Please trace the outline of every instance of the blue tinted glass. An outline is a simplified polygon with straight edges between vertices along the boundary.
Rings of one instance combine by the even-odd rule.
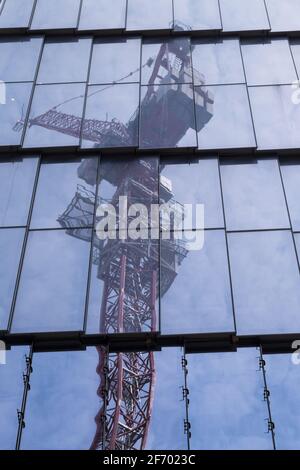
[[[93,84],[104,84],[120,82],[127,83],[140,82],[140,56],[141,40],[139,39],[129,38],[103,41],[105,40],[98,41],[94,43],[89,82]]]
[[[298,395],[300,372],[299,363],[292,360],[299,361],[297,354],[293,357],[289,354],[277,354],[275,355],[265,355],[264,358],[266,362],[266,376],[268,388],[270,392],[270,398],[272,418],[275,425],[275,434],[276,446],[278,450],[300,450],[300,440],[299,436],[300,428],[300,415]]]
[[[102,406],[102,401],[97,392],[100,385],[100,377],[96,371],[99,361],[97,348],[89,348],[85,351],[75,352],[60,352],[33,354],[33,368],[34,372],[31,377],[31,390],[28,397],[26,412],[26,427],[23,431],[21,449],[60,450],[88,450],[92,443],[96,430],[95,418]]]
[[[166,85],[146,86],[142,87],[141,102],[140,131],[140,148],[161,148],[184,147],[197,147],[195,128],[196,130],[195,116],[194,96],[192,86],[186,84],[182,85],[176,84],[171,85]],[[200,104],[199,108],[203,109]]]
[[[99,148],[112,147],[132,147],[137,146],[138,132],[139,91],[138,84],[124,84],[120,85],[115,85],[89,86],[86,104],[86,110],[82,130],[82,147],[86,148],[101,147]]]
[[[122,29],[125,27],[126,7],[126,0],[114,0],[112,3],[111,0],[83,0],[81,10],[79,29],[83,30],[106,29]]]
[[[79,140],[81,128],[85,88],[85,84],[61,84],[59,85],[40,85],[36,86],[31,107],[30,115],[25,137],[24,146],[32,148],[37,147],[76,146],[79,144]]]
[[[291,219],[292,227],[294,231],[300,231],[300,207],[299,203],[300,197],[300,166],[297,161],[291,162],[281,161],[281,170],[288,206],[289,212]]]
[[[10,313],[11,306],[20,259],[24,236],[24,229],[0,229],[0,257],[1,261],[0,268],[0,330],[6,330]]]
[[[182,29],[187,31],[191,30],[208,30],[213,29],[217,30],[222,29],[221,24],[218,0],[174,0],[174,30],[180,30]]]
[[[35,0],[7,0],[3,2],[3,6],[0,1],[0,28],[27,28],[28,26],[32,11],[33,6]],[[3,9],[1,10],[2,5]]]
[[[1,58],[0,65],[0,80],[8,82],[19,82],[32,81],[34,80],[43,38],[37,37],[22,37],[22,39],[18,38],[9,39],[0,39],[0,54]]]
[[[0,104],[0,145],[7,146],[18,146],[21,142],[23,125],[26,115],[30,97],[32,86],[30,83],[8,83],[4,84],[0,84],[1,88],[0,94],[4,89],[4,96],[5,98],[4,103]]]
[[[267,434],[267,426],[268,412],[267,405],[264,401],[264,385],[262,373],[259,369],[259,350],[252,348],[248,349],[241,349],[233,353],[201,354],[187,355],[189,373],[188,378],[189,396],[190,400],[189,417],[191,424],[191,448],[205,450],[254,450],[259,449],[272,450],[271,434]]]
[[[82,330],[84,313],[90,246],[89,239],[91,235],[90,231],[86,230],[86,240],[82,240],[84,232],[56,230],[44,231],[31,232],[29,236],[18,293],[13,322],[13,332],[30,332]]]
[[[298,131],[300,123],[300,107],[298,103],[298,99],[299,89],[294,90],[289,84],[285,86],[276,86],[254,87],[249,88],[250,101],[253,114],[254,123],[258,147],[261,150],[300,148],[300,135]]]
[[[252,40],[242,41],[242,51],[245,69],[248,86],[259,85],[287,84],[297,80],[296,72],[291,53],[288,39],[275,39],[262,41]]]
[[[76,28],[77,26],[80,4],[80,0],[50,0],[37,0],[37,2],[31,26],[31,29],[45,29]]]
[[[196,210],[196,204],[204,204],[204,224],[205,228],[220,228],[224,227],[218,163],[218,160],[214,158],[206,158],[198,160],[184,160],[180,158],[162,160],[161,171],[160,190],[161,202],[165,202],[170,197],[180,204],[192,204],[194,212]],[[203,228],[194,223],[192,228],[200,229]],[[167,191],[168,196],[165,196],[165,191]]]
[[[238,39],[222,39],[220,40],[205,40],[193,42],[193,65],[198,73],[194,73],[194,81],[195,85],[203,85],[203,80],[206,85],[244,83],[245,79],[240,48],[240,44]]]
[[[147,0],[128,0],[127,13],[127,30],[136,30],[159,29],[172,29],[173,23],[172,4],[172,0],[153,0],[150,2]]]
[[[291,50],[295,64],[298,73],[298,77],[300,74],[300,41],[298,40],[293,40],[291,41],[290,42]]]
[[[37,81],[39,83],[56,83],[79,82],[83,82],[87,80],[88,67],[91,45],[91,39],[87,38],[82,39],[62,40],[49,40],[45,43],[41,60]]]
[[[222,18],[223,28],[224,31],[240,31],[265,30],[269,30],[270,27],[264,2],[264,0],[220,0],[220,5]]]
[[[228,85],[224,86],[195,87],[196,113],[198,136],[198,145],[199,149],[247,148],[256,147],[247,91],[245,85]]]
[[[90,173],[87,178],[92,178],[95,183],[97,176],[97,157],[96,159],[57,160],[51,158],[43,160],[41,165],[37,190],[31,222],[31,228],[51,228],[62,227],[73,228],[88,227],[93,225],[93,221],[95,197],[95,188],[86,181],[87,177],[85,169],[89,168]]]
[[[291,233],[287,231],[271,231],[267,232],[237,233],[229,235],[229,251],[232,271],[233,289],[237,328],[239,334],[264,334],[291,333],[300,331],[300,318],[299,314],[300,302],[300,278],[295,249]]]
[[[31,200],[37,165],[38,159],[36,158],[23,158],[25,159],[1,160],[0,163],[0,226],[8,227],[11,226],[25,226],[27,223],[29,207]]]
[[[284,2],[281,0],[265,0],[267,8],[271,26],[272,31],[276,32],[291,31],[299,31],[300,25],[300,4],[298,0],[284,0]]]
[[[183,83],[192,83],[193,78],[192,73],[190,38],[175,38],[166,40],[146,41],[144,39],[142,50],[142,84],[154,84]]]
[[[184,238],[177,240],[162,240],[161,245],[161,304],[161,318],[162,332],[165,334],[217,332],[234,331],[234,327],[226,245],[224,231],[216,231],[195,232],[187,232]],[[203,236],[205,241],[202,249],[198,247]]]
[[[19,346],[17,347],[12,347],[10,351],[6,351],[6,364],[4,365],[0,363],[0,413],[1,417],[0,436],[0,450],[15,450],[18,427],[17,409],[21,409],[24,386],[23,381],[23,374],[26,369],[25,355],[29,355],[29,346]]]
[[[242,230],[265,229],[289,228],[290,226],[279,170],[277,159],[263,159],[246,161],[223,159],[221,167],[221,175],[225,208],[226,226],[228,230]]]
[[[146,444],[146,449],[161,450],[166,450],[170,449],[177,450],[187,449],[187,440],[184,434],[185,405],[182,399],[182,388],[184,384],[184,378],[181,364],[183,352],[178,348],[166,348],[161,351],[154,354],[154,369],[156,377],[155,385],[153,386],[154,394],[154,398],[150,422],[148,438]]]

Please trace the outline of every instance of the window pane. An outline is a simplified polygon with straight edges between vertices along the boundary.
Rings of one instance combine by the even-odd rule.
[[[300,279],[295,250],[291,233],[287,231],[276,231],[270,232],[237,233],[229,235],[229,249],[232,269],[233,287],[237,328],[239,334],[262,334],[291,333],[300,331],[300,319],[299,315],[300,301]]]
[[[29,354],[29,346],[20,346],[16,347],[12,347],[11,350],[6,351],[6,365],[0,365],[0,413],[1,417],[0,436],[0,450],[15,450],[17,436],[18,426],[17,410],[21,408],[24,388],[23,379],[23,374],[26,369],[25,355]]]
[[[284,2],[281,0],[266,0],[266,4],[270,20],[271,26],[273,32],[290,31],[298,31],[300,26],[299,18],[300,16],[300,4],[298,0],[284,0]]]
[[[292,358],[290,354],[279,354],[274,355],[265,355],[266,366],[267,382],[270,393],[270,397],[272,418],[275,425],[275,432],[276,446],[278,450],[300,450],[300,444],[299,434],[300,430],[300,417],[298,393],[299,387],[299,365],[293,363]]]
[[[269,30],[270,27],[264,2],[264,0],[220,0],[220,4],[223,26],[223,31],[240,31],[247,30],[245,31],[260,30]]]
[[[32,9],[34,4],[34,0],[6,0],[3,8],[1,11],[1,3],[0,6],[0,28],[27,28],[31,17]]]
[[[82,121],[83,105],[83,100],[85,92],[85,85],[81,84],[66,84],[62,85],[40,85],[36,86],[30,112],[29,121],[26,132],[24,144],[25,147],[37,147],[74,146],[79,145],[79,140]]]
[[[181,29],[189,31],[190,29],[197,30],[222,29],[221,25],[219,7],[217,0],[174,0],[174,29]]]
[[[222,204],[220,186],[218,160],[214,158],[195,160],[184,160],[179,158],[171,160],[167,159],[162,161],[161,172],[161,201],[168,202],[164,196],[164,191],[169,188],[168,193],[168,197],[170,197],[180,204],[192,204],[194,212],[196,209],[196,204],[204,204],[205,228],[220,228],[224,227]],[[203,228],[196,224],[192,228]]]
[[[258,150],[300,148],[300,136],[299,132],[300,120],[300,106],[295,103],[293,95],[294,91],[290,85],[285,86],[251,87],[249,89],[250,98],[258,146]]]
[[[204,40],[193,42],[193,65],[199,74],[194,74],[194,83],[197,85],[202,85],[204,80],[206,85],[219,84],[224,84],[245,83],[245,78],[244,74],[239,41],[238,39],[223,39],[219,40]]]
[[[140,82],[140,56],[141,40],[130,38],[129,39],[103,40],[95,42],[93,48],[93,52],[89,82],[93,84],[104,84],[120,82],[129,83]]]
[[[300,199],[300,166],[297,161],[291,162],[282,161],[281,164],[281,171],[283,179],[288,206],[289,212],[291,219],[292,227],[294,231],[300,231],[300,207],[299,203]]]
[[[63,161],[63,159],[56,160],[53,158],[43,160],[40,171],[39,179],[31,223],[31,228],[49,228],[64,227],[69,228],[92,227],[93,221],[95,198],[95,190],[93,186],[88,184],[81,173],[86,165],[94,172],[88,176],[96,181],[97,175],[97,163],[93,164],[94,159],[80,159]]]
[[[159,29],[172,29],[173,25],[172,0],[152,0],[151,3],[147,0],[128,0],[127,19],[127,30],[136,30]]]
[[[77,26],[80,4],[80,0],[50,0],[37,0],[37,2],[31,26],[31,29],[43,29],[76,28]]]
[[[300,41],[298,40],[294,40],[290,42],[291,49],[293,57],[298,74],[299,76],[300,74]]]
[[[266,229],[289,228],[290,225],[284,196],[277,159],[267,159],[251,160],[247,162],[236,160],[237,161],[223,159],[221,167],[221,173],[224,198],[226,222],[226,226],[228,230],[243,230]]]
[[[195,87],[196,96],[203,96],[202,100],[207,103],[213,102],[213,107],[211,103],[208,108],[209,113],[205,121],[203,121],[203,114],[199,105],[199,113],[197,114],[198,144],[199,149],[215,149],[238,148],[250,148],[256,146],[247,92],[245,85],[225,85],[227,86],[201,87]]]
[[[89,240],[91,231],[86,231],[87,241],[81,240],[76,231],[45,231],[31,232],[28,239],[25,257],[18,294],[13,323],[13,332],[37,332],[82,330],[84,313],[90,245]]]
[[[26,427],[23,431],[21,446],[22,450],[88,450],[92,443],[96,430],[95,418],[102,406],[102,401],[97,394],[97,390],[100,385],[100,377],[96,371],[99,361],[97,348],[89,348],[85,351],[42,353],[36,353],[33,357],[33,366],[34,372],[31,377],[31,390],[28,396],[26,411]]]
[[[137,146],[139,95],[139,86],[136,84],[122,84],[124,85],[94,86],[89,86],[86,105],[85,119],[83,124],[82,135],[82,147],[86,148],[101,147],[99,148],[112,147],[132,147]]]
[[[184,432],[185,406],[182,396],[182,389],[184,385],[184,378],[181,364],[183,352],[180,348],[166,348],[161,351],[154,353],[154,366],[156,377],[154,389],[154,399],[148,438],[146,444],[146,449],[153,450],[180,450],[187,449],[187,438]]]
[[[162,331],[164,334],[197,333],[234,331],[231,297],[226,246],[224,232],[218,231],[192,232],[188,231],[184,234],[184,238],[177,240],[162,240],[161,253],[161,296],[164,296],[161,301],[162,316],[161,314]],[[204,245],[202,249],[197,247],[196,243],[204,236]],[[191,245],[191,251],[187,250]]]
[[[291,83],[297,79],[295,68],[290,50],[289,41],[286,39],[272,39],[274,40],[256,41],[258,40],[242,41],[242,51],[245,67],[246,76],[248,85],[261,85],[284,84]]]
[[[80,23],[79,24],[79,29],[83,30],[106,29],[121,29],[125,28],[126,4],[126,0],[115,0],[112,2],[109,0],[83,0],[81,11]]]
[[[196,134],[194,97],[193,90],[191,85],[184,85],[172,84],[174,85],[142,86],[140,129],[140,147],[147,148],[196,147]]]
[[[37,65],[42,44],[42,38],[36,37],[27,38],[23,37],[22,39],[0,39],[0,54],[1,58],[0,65],[0,76],[2,81],[10,82],[33,81],[35,76]]]
[[[20,145],[22,136],[23,122],[26,115],[30,97],[32,87],[32,83],[5,83],[4,85],[5,100],[5,104],[0,104],[0,146],[16,146]]]
[[[49,40],[45,43],[37,80],[38,83],[55,83],[78,82],[83,82],[87,80],[88,67],[91,44],[91,39],[87,38],[82,39],[74,39],[62,41],[56,39],[54,40]]]
[[[32,194],[38,159],[36,158],[24,158],[26,159],[0,160],[0,226],[25,226],[27,223],[28,213],[31,200]]]
[[[267,432],[267,425],[268,413],[267,404],[264,400],[264,385],[262,371],[259,370],[259,349],[249,348],[230,353],[187,355],[189,373],[188,378],[189,396],[190,400],[189,415],[191,423],[191,448],[205,450],[272,450],[271,434]]]
[[[192,75],[191,50],[189,38],[177,38],[161,41],[144,41],[142,49],[142,84],[150,84],[187,83],[192,83],[193,78]]]
[[[88,323],[87,328],[88,333],[125,333],[157,331],[159,310],[158,305],[159,263],[159,240],[134,240],[131,232],[117,232],[115,240],[101,239],[103,233],[98,230],[94,237],[93,250],[93,264],[91,272],[91,283],[89,295]],[[122,308],[122,318],[120,318],[120,308]],[[112,305],[112,298],[117,299]]]
[[[9,318],[11,306],[20,259],[21,252],[24,236],[24,229],[0,229],[0,256],[1,260],[0,269],[0,330],[6,330]]]

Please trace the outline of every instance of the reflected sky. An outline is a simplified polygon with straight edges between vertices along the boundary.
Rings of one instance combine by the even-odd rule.
[[[212,87],[208,86],[207,89],[214,97],[213,115],[209,122],[198,133],[198,145],[199,149],[246,148],[256,147],[256,146],[246,86],[242,85],[228,85],[224,86],[216,86]]]
[[[259,150],[300,148],[300,136],[299,132],[300,118],[300,106],[293,103],[292,99],[294,91],[290,85],[284,86],[252,87],[249,88],[250,101],[253,114],[254,123],[257,141]]]
[[[300,332],[300,318],[299,314],[300,304],[300,278],[295,249],[290,231],[270,231],[265,232],[239,233],[229,234],[229,251],[232,271],[233,287],[238,334],[270,334]]]
[[[7,146],[16,146],[21,143],[22,133],[22,126],[15,128],[16,124],[25,118],[32,88],[32,83],[5,83],[6,91],[6,104],[0,104],[0,145]]]
[[[178,25],[185,30],[198,30],[221,29],[220,11],[219,10],[218,0],[174,0],[174,18],[175,26]]]
[[[94,187],[89,185],[79,176],[80,166],[83,160],[79,159],[63,161],[52,158],[48,159],[44,159],[40,169],[38,185],[36,194],[31,222],[31,228],[59,228],[61,225],[59,218],[64,214],[74,197],[78,194],[79,198],[76,204],[76,209],[78,206],[78,214],[75,210],[68,214],[72,217],[74,213],[75,219],[71,226],[77,227],[92,226],[93,222],[93,218],[95,195]],[[97,175],[97,157],[95,166],[93,166],[94,159],[84,159],[85,165],[94,168],[94,178],[96,181]],[[89,208],[84,204],[87,198],[90,203],[90,216],[81,214],[79,209],[87,210]],[[78,216],[76,220],[76,212]]]
[[[297,78],[296,72],[291,53],[288,39],[274,39],[272,40],[259,41],[254,40],[243,41],[241,45],[245,69],[248,86],[261,85],[286,84],[294,82]]]
[[[262,159],[249,161],[241,160],[233,160],[223,159],[221,166],[221,175],[225,209],[226,227],[229,230],[244,230],[290,228],[290,224],[282,185],[279,170],[277,159]]]
[[[300,444],[299,434],[300,430],[300,414],[298,389],[299,391],[300,366],[293,364],[291,354],[265,355],[264,358],[266,362],[266,376],[268,388],[270,392],[270,399],[272,418],[275,425],[275,434],[276,446],[278,450],[300,450]]]
[[[23,158],[25,159],[1,160],[0,163],[0,226],[25,226],[27,223],[29,207],[31,200],[34,182],[37,168],[38,158]]]
[[[37,79],[37,83],[56,83],[79,82],[83,82],[87,80],[90,51],[92,43],[91,38],[82,38],[84,39],[60,40],[49,40],[45,43],[42,56]]]
[[[37,2],[33,18],[31,25],[31,29],[43,29],[76,28],[77,26],[80,4],[80,0],[50,0],[37,0]]]
[[[125,83],[140,82],[140,58],[141,40],[130,38],[129,39],[103,40],[95,42],[93,46],[93,51],[89,81],[92,84],[106,84],[121,81]]]
[[[199,354],[188,355],[188,385],[190,392],[190,402],[189,413],[191,425],[191,449],[209,450],[213,449],[224,450],[254,450],[258,449],[272,450],[271,434],[267,434],[267,425],[268,413],[267,404],[263,400],[263,392],[264,386],[262,373],[259,369],[259,350],[252,348],[247,349],[241,349],[233,353]]]
[[[0,15],[0,28],[15,28],[28,27],[28,26],[32,11],[32,8],[34,4],[34,0],[10,0],[6,1],[3,9]]]
[[[0,365],[0,414],[1,418],[0,435],[0,450],[15,450],[18,427],[17,409],[21,409],[24,386],[23,383],[23,373],[26,369],[25,355],[29,354],[29,346],[19,346],[17,347],[12,347],[11,351],[6,351],[6,365]]]
[[[220,40],[205,40],[193,42],[193,65],[195,69],[204,74],[205,80],[205,84],[209,85],[222,84],[244,83],[245,79],[240,48],[240,44],[238,39],[222,39]],[[194,80],[195,85],[202,85],[196,74]]]
[[[29,119],[24,142],[24,147],[42,147],[65,146],[71,145],[75,146],[79,144],[79,139],[85,90],[85,84],[62,84],[58,85],[37,85],[35,88]],[[75,122],[73,127],[70,123],[70,134],[58,131],[62,128],[66,130],[65,117],[58,113],[68,114],[75,117]],[[45,117],[43,115],[49,111],[52,112]],[[75,136],[73,136],[74,129],[76,129]],[[32,121],[37,118],[38,120]]]
[[[223,28],[224,31],[240,31],[244,30],[248,31],[253,30],[269,30],[270,28],[267,13],[264,2],[264,0],[220,0],[220,6],[222,18]]]
[[[283,161],[281,163],[281,171],[285,190],[293,231],[300,231],[300,208],[299,204],[300,198],[300,165],[296,160],[294,163]]]
[[[96,429],[94,418],[99,411],[102,403],[97,395],[97,389],[100,383],[100,379],[96,372],[99,360],[96,348],[89,348],[85,351],[73,352],[35,353],[33,359],[33,372],[31,376],[31,390],[28,396],[25,419],[26,419],[26,427],[23,431],[21,447],[22,450],[36,449],[43,450],[88,450],[92,442]]]
[[[172,5],[172,0],[151,0],[151,3],[147,0],[128,0],[127,13],[127,23],[126,30],[133,30],[156,29],[172,29],[173,18]]]
[[[86,105],[85,120],[85,124],[83,128],[83,138],[81,146],[84,148],[92,148],[96,146],[103,147],[118,147],[137,146],[138,121],[137,123],[139,104],[139,85],[135,84],[121,84],[123,85],[91,86],[88,87],[88,93]],[[93,133],[93,140],[89,140],[85,138],[86,134],[91,135],[88,124],[92,121],[98,121],[99,129]]]
[[[121,29],[125,27],[126,5],[127,0],[114,0],[112,3],[111,0],[83,0],[81,11],[79,26],[79,29],[85,30],[96,29]]]
[[[8,82],[19,82],[32,81],[34,80],[39,57],[40,52],[43,41],[41,37],[33,37],[29,38],[21,37],[23,38],[1,39],[0,42],[0,55],[1,59],[0,64],[0,80]]]
[[[183,398],[182,388],[184,384],[184,377],[181,365],[181,360],[184,352],[179,348],[166,348],[161,351],[156,353],[154,357],[155,362],[156,380],[154,391],[154,396],[153,409],[146,448],[150,450],[182,450],[187,449],[187,439],[184,433],[185,405]]]
[[[10,313],[12,299],[14,292],[17,273],[19,265],[25,230],[23,229],[0,229],[0,257],[1,261],[0,266],[0,330],[6,330]]]
[[[292,31],[299,30],[300,4],[298,0],[265,0],[272,29],[273,32]]]
[[[161,245],[161,273],[162,287],[171,274],[175,279],[170,288],[161,300],[161,325],[163,334],[219,332],[234,331],[234,327],[226,247],[224,231],[204,231],[204,245],[201,250],[189,251],[180,265],[175,256],[174,246],[170,248],[170,242],[162,240]],[[192,238],[192,234],[188,231],[187,238]]]
[[[13,322],[13,332],[37,332],[82,330],[84,313],[87,281],[90,248],[90,244],[76,238],[76,233],[71,232],[67,233],[63,230],[56,230],[52,231],[30,232],[27,246],[18,293]]]

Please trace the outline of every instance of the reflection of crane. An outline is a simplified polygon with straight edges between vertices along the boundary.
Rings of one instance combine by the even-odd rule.
[[[187,254],[186,248],[175,239],[164,242],[164,251],[159,260],[159,244],[151,239],[135,241],[109,240],[101,241],[96,238],[93,244],[93,262],[97,267],[97,277],[103,284],[103,290],[99,333],[126,333],[156,331],[156,300],[167,291],[176,277],[178,268]],[[146,443],[152,407],[155,377],[153,352],[111,353],[98,346],[99,360],[97,371],[100,377],[99,395],[104,403],[96,418],[97,429],[91,449],[120,449],[124,450],[143,449]],[[141,136],[142,146],[160,146],[166,135],[169,146],[175,146],[190,128],[200,130],[212,117],[213,98],[203,86],[193,91],[191,76],[196,73],[198,82],[204,84],[204,78],[197,72],[192,70],[189,52],[180,39],[162,45],[155,60],[149,60],[145,65],[153,68],[146,95],[141,104]],[[137,128],[139,113],[135,113],[127,124],[115,120],[109,121],[86,120],[58,111],[59,105],[42,115],[31,119],[29,125],[39,126],[73,136],[78,136],[95,143],[96,147],[115,145],[122,146],[130,143]],[[154,159],[140,158],[134,165],[124,163],[117,174],[114,170],[114,165],[106,166],[106,171],[101,173],[101,179],[108,181],[116,188],[112,202],[117,208],[119,195],[127,195],[129,204],[133,202],[142,202],[148,207],[158,201],[157,170]],[[92,221],[93,198],[84,187],[79,187],[68,209],[59,218],[59,222],[71,235],[84,240],[89,239],[86,229],[77,227],[88,226],[87,221]],[[91,160],[85,160],[78,169],[78,176],[91,185],[97,185],[100,181],[95,178]],[[160,202],[169,202],[173,197],[171,186],[162,180],[160,184]],[[161,275],[160,293],[158,287],[159,262]],[[156,84],[164,85],[158,88]]]

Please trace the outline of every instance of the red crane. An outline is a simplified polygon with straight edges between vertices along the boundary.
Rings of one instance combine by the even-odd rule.
[[[172,239],[164,242],[164,255],[159,255],[159,243],[154,240],[100,240],[95,237],[93,244],[93,262],[97,267],[97,277],[103,284],[103,290],[99,329],[100,333],[110,334],[119,333],[155,332],[157,328],[157,298],[165,294],[175,279],[179,267],[188,253],[183,242]],[[145,449],[152,410],[155,379],[154,354],[150,352],[111,353],[108,349],[98,346],[99,362],[97,369],[100,379],[98,394],[103,404],[95,419],[97,429],[90,449],[117,450],[136,450]],[[189,50],[181,46],[183,41],[177,40],[162,45],[156,58],[149,60],[144,66],[153,66],[147,92],[141,104],[141,141],[144,146],[154,146],[163,135],[167,135],[169,146],[175,146],[190,128],[199,131],[212,118],[213,97],[205,87],[193,89],[191,74],[197,74],[198,83],[204,84],[204,77],[192,68]],[[126,125],[116,120],[104,121],[84,119],[58,111],[62,103],[41,115],[29,120],[29,126],[39,126],[94,142],[96,147],[118,143],[120,147],[130,142],[139,116],[137,111]],[[129,203],[139,201],[149,205],[158,201],[157,169],[153,158],[139,158],[133,164],[127,163],[116,175],[113,166],[100,176],[116,187],[112,203],[118,208],[119,195],[126,195]],[[73,227],[86,226],[87,219],[91,221],[94,197],[82,186],[78,186],[77,191],[69,206],[58,220],[71,236],[88,240],[86,230]],[[85,160],[78,169],[78,176],[91,185],[100,184],[93,176],[92,160]],[[171,184],[160,180],[160,202],[167,202],[173,199]],[[164,84],[159,90],[154,83]],[[169,113],[176,105],[176,113]],[[159,270],[162,277],[159,283]],[[196,106],[189,106],[192,101]],[[195,123],[194,109],[197,118]],[[21,128],[18,122],[16,129]]]

